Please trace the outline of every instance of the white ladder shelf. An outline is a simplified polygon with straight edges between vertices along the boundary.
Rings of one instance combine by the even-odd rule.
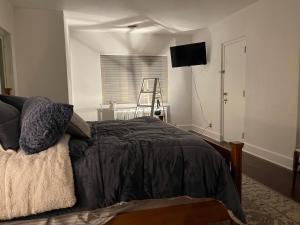
[[[150,116],[153,117],[154,115],[155,109],[155,105],[156,101],[160,103],[161,102],[162,113],[161,116],[163,116],[163,120],[165,120],[165,111],[163,103],[163,99],[162,94],[160,82],[159,78],[144,78],[142,84],[137,103],[135,114],[135,119],[138,115],[138,112],[144,109],[145,108],[151,108]],[[153,88],[149,90],[149,82],[153,82]],[[147,98],[148,100],[148,104],[142,103],[143,98],[144,99]],[[149,104],[150,98],[151,100],[151,104]],[[158,110],[158,105],[157,108]]]

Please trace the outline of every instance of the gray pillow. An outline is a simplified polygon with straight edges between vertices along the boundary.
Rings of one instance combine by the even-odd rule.
[[[91,136],[91,131],[90,127],[79,115],[74,112],[68,127],[67,129],[67,133],[71,134],[71,135],[76,137],[79,138],[90,138]]]
[[[12,106],[1,101],[0,102],[0,143],[5,150],[9,149],[16,150],[19,148],[19,142],[20,130],[19,123],[20,117],[20,113],[17,109]]]
[[[16,108],[21,112],[24,104],[25,102],[28,98],[15,96],[4,95],[0,95],[0,100],[6,103],[15,107]]]
[[[73,112],[73,106],[67,104],[55,103],[46,98],[42,97],[32,97],[25,102],[23,106],[21,118],[21,126],[20,147],[28,154],[32,154],[40,152],[47,149],[52,146],[55,145],[65,132],[71,119]]]

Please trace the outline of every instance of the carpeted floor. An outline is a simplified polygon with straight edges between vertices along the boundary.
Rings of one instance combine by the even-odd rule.
[[[243,182],[242,205],[247,218],[248,224],[251,225],[300,225],[300,204],[286,197],[250,178],[244,175],[243,178]]]

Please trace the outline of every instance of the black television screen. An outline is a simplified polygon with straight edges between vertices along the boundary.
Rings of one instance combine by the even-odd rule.
[[[203,65],[207,64],[206,51],[206,47],[205,42],[200,42],[202,43],[196,43],[185,45],[175,46],[170,48],[171,53],[172,67],[180,67],[198,65]]]

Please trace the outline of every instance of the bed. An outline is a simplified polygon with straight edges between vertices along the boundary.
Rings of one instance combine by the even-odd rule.
[[[181,130],[152,117],[144,117],[126,121],[115,121],[93,122],[89,123],[93,136],[89,139],[82,139],[71,136],[69,143],[69,153],[72,166],[70,168],[73,174],[75,187],[76,203],[72,208],[60,209],[10,221],[9,224],[75,224],[74,221],[83,221],[88,224],[182,224],[204,224],[228,220],[232,224],[245,222],[245,217],[240,205],[241,183],[242,143],[234,142],[228,146],[224,146],[212,141]],[[103,219],[103,214],[106,219],[100,223],[99,218]],[[98,222],[90,223],[92,218]],[[78,218],[86,218],[82,220]]]

